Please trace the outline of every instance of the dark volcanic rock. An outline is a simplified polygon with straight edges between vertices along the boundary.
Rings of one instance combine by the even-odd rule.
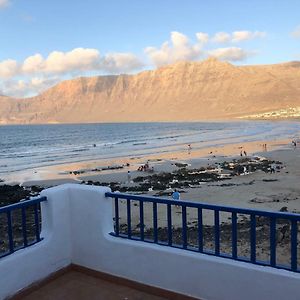
[[[27,199],[31,196],[31,192],[30,190],[26,190],[22,187],[18,185],[1,185],[0,188],[0,206],[3,206],[18,202],[19,202],[20,200]]]

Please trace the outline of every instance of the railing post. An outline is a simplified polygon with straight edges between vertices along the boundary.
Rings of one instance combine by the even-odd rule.
[[[220,252],[220,237],[219,214],[219,210],[215,210],[214,213],[214,227],[215,235],[214,233],[215,241],[215,255],[219,256]]]
[[[297,222],[296,220],[292,220],[291,223],[291,268],[293,271],[297,271],[297,233],[298,229],[297,226]]]
[[[27,236],[27,232],[26,215],[26,208],[24,207],[22,207],[22,227],[23,243],[24,247],[27,247],[28,243]]]
[[[233,259],[237,259],[237,214],[236,212],[232,212],[232,257]]]
[[[202,209],[200,208],[198,208],[198,248],[199,252],[203,252],[203,216]]]
[[[171,208],[171,204],[167,204],[167,216],[168,232],[168,245],[171,246],[172,244],[172,219]]]
[[[153,235],[154,243],[157,243],[158,241],[158,231],[157,214],[157,203],[155,202],[153,202]]]
[[[40,228],[38,212],[38,204],[35,204],[34,207],[34,212],[35,228],[36,240],[37,242],[40,241]]]
[[[250,217],[250,254],[251,252],[250,258],[252,263],[256,263],[256,218],[255,214],[251,214]]]
[[[131,200],[129,199],[127,199],[126,203],[127,201],[127,234],[129,239],[131,239]]]
[[[182,236],[183,248],[186,249],[187,249],[187,216],[186,207],[184,204],[182,207]]]
[[[270,262],[271,266],[275,267],[276,265],[276,219],[273,217],[271,217],[270,220]]]
[[[11,211],[9,211],[11,210],[7,211],[7,219],[8,229],[7,227],[8,232],[9,244],[9,249],[10,253],[13,253],[14,251],[14,246],[13,235],[12,220]]]
[[[140,217],[140,237],[143,242],[144,239],[144,210],[143,201],[139,201]]]
[[[119,236],[119,201],[117,197],[113,198],[115,199],[115,206],[114,204],[115,208],[115,232],[116,236]]]

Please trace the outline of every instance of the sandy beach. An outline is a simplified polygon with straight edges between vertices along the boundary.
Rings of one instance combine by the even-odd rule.
[[[76,164],[62,165],[48,168],[48,173],[42,170],[37,171],[37,175],[46,174],[46,180],[32,180],[22,183],[23,186],[37,186],[46,187],[69,182],[76,183],[104,184],[115,183],[121,187],[133,187],[137,185],[134,181],[137,177],[176,171],[184,163],[187,169],[195,169],[211,167],[223,162],[241,158],[240,151],[247,151],[247,157],[263,157],[272,161],[279,161],[283,165],[274,174],[266,173],[259,170],[246,175],[236,176],[225,182],[219,181],[204,183],[188,188],[181,189],[181,199],[185,200],[252,208],[273,210],[277,211],[284,207],[289,211],[300,212],[300,189],[299,185],[300,165],[300,149],[294,149],[288,140],[272,141],[267,144],[267,149],[263,148],[264,141],[239,144],[233,144],[219,147],[188,151],[162,154],[145,157],[122,158],[114,161],[93,161]],[[136,171],[138,167],[146,163],[153,167],[154,173]],[[143,194],[158,196],[159,190],[142,191]],[[162,210],[160,219],[164,219],[164,213]],[[129,183],[127,171],[131,173]],[[47,178],[48,175],[54,176],[56,171],[56,177]],[[191,211],[190,216],[192,220],[194,216]],[[100,171],[101,165],[106,170]],[[137,215],[133,209],[133,216]],[[149,222],[153,216],[149,216]],[[210,220],[204,220],[209,224]],[[166,191],[171,193],[172,189]],[[146,214],[146,224],[148,218]]]
[[[285,211],[300,213],[300,188],[299,184],[300,168],[300,148],[295,148],[291,145],[290,140],[275,140],[264,146],[265,141],[258,141],[246,143],[236,143],[200,149],[186,149],[182,151],[155,154],[150,156],[127,157],[111,160],[91,161],[54,166],[27,171],[21,176],[36,179],[17,183],[27,189],[37,191],[48,187],[66,183],[76,183],[102,186],[110,186],[112,190],[136,194],[159,196],[171,199],[171,195],[175,187],[179,189],[183,201],[187,200],[212,204],[249,208],[262,210]],[[259,259],[268,259],[269,244],[268,240],[269,220],[258,219],[257,224],[257,255]],[[249,218],[243,215],[238,215],[238,255],[245,257],[249,256]],[[231,244],[231,229],[230,225],[231,217],[230,213],[220,213],[221,237],[221,252],[230,254]],[[282,221],[278,226],[278,261],[284,263],[288,262],[289,244],[287,225]],[[203,215],[204,248],[212,251],[214,246],[213,223],[214,219],[212,211],[204,210]],[[197,209],[187,208],[188,242],[190,246],[197,245]],[[180,207],[173,205],[172,210],[173,238],[175,242],[181,243],[182,212]],[[167,235],[167,213],[165,205],[158,205],[158,216],[159,238],[164,241]],[[144,204],[145,235],[151,238],[153,223],[153,215],[152,204]],[[132,228],[133,234],[139,234],[139,203],[132,201]],[[125,234],[127,229],[126,202],[120,199],[120,221],[121,229]],[[253,169],[242,173],[236,171],[240,166],[258,165]],[[184,177],[182,181],[165,181],[164,177],[177,178],[178,174]],[[151,171],[138,171],[137,169],[147,163]],[[275,173],[270,172],[271,163],[276,163]],[[225,169],[232,164],[236,166],[233,170]],[[192,181],[188,181],[184,176],[193,177]]]
[[[299,184],[300,168],[300,149],[293,149],[288,146],[273,151],[252,153],[252,155],[264,157],[270,160],[278,161],[282,162],[282,169],[277,170],[276,174],[266,173],[259,170],[249,174],[241,176],[236,176],[227,181],[203,183],[196,187],[181,189],[181,199],[184,200],[203,202],[213,204],[219,204],[231,206],[271,210],[278,211],[284,207],[291,212],[300,212],[300,188]],[[112,172],[106,174],[85,176],[79,176],[81,180],[106,183],[111,182],[118,182],[123,186],[130,186],[134,183],[127,183],[127,171],[114,173]],[[221,156],[203,158],[181,159],[179,163],[188,163],[188,168],[192,169],[215,164],[224,161],[239,158],[238,156]],[[178,169],[175,164],[175,160],[156,162],[149,162],[154,165],[154,169],[157,173],[164,172],[170,172]],[[147,176],[148,174],[141,174],[141,172],[132,171],[132,180],[138,176]],[[188,214],[193,222],[196,218],[196,212],[191,212]],[[132,220],[138,222],[138,207],[132,213],[137,218]],[[157,190],[145,192],[142,194],[157,195]],[[207,224],[211,224],[213,219],[208,216],[204,221]],[[162,210],[160,219],[165,221],[166,212]],[[179,226],[182,219],[175,217],[174,222],[178,221]],[[145,221],[151,223],[152,216],[150,215]]]

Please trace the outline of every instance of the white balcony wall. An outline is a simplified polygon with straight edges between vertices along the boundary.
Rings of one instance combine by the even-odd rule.
[[[266,300],[299,299],[300,291],[300,275],[292,272],[254,265],[163,246],[113,237],[109,235],[113,228],[113,207],[111,198],[105,198],[105,193],[110,189],[103,187],[96,187],[68,184],[42,191],[43,196],[47,196],[48,201],[42,204],[42,235],[45,239],[36,245],[17,252],[0,260],[0,295],[1,299],[13,294],[32,283],[71,263],[157,287],[203,299],[219,300],[262,299]]]

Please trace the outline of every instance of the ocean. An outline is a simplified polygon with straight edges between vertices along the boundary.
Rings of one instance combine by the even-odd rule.
[[[239,122],[214,122],[184,123],[130,123],[96,124],[24,125],[16,125],[0,126],[0,178],[12,173],[41,167],[76,162],[92,160],[111,159],[121,157],[131,157],[184,150],[191,143],[193,148],[202,148],[210,146],[259,140],[270,140],[288,138],[298,138],[300,131],[300,122],[243,121]]]

